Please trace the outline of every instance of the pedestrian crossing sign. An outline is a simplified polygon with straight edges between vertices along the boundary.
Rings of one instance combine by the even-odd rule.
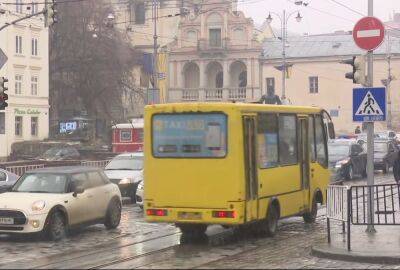
[[[386,89],[382,87],[378,88],[357,88],[353,89],[353,121],[358,122],[365,122],[386,121]]]

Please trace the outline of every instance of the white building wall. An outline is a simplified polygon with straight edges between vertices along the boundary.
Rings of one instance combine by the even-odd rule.
[[[44,27],[43,15],[40,16],[20,22],[15,25],[9,26],[0,32],[0,48],[4,51],[8,58],[6,65],[0,71],[0,75],[9,79],[8,86],[9,105],[5,111],[1,111],[0,113],[5,113],[5,134],[0,134],[0,159],[8,156],[11,152],[11,145],[16,141],[42,140],[48,137],[49,130],[49,48],[48,29]],[[22,13],[17,11],[15,5],[0,5],[0,9],[6,10],[6,14],[0,14],[0,26],[31,13],[31,10],[27,10],[27,5],[22,6]],[[15,136],[15,116],[21,116],[23,120],[22,131],[22,136]],[[31,135],[31,117],[38,117],[38,129],[37,136]],[[16,86],[15,75],[23,75],[21,93],[16,93]],[[22,36],[22,53],[17,53],[16,48],[16,36]],[[37,88],[37,94],[32,93],[32,77],[38,77]],[[32,55],[32,38],[37,39],[37,55]],[[43,9],[43,5],[39,4],[35,10],[39,11]],[[24,3],[32,3],[31,0],[25,0]],[[43,1],[34,0],[33,2],[43,3]]]

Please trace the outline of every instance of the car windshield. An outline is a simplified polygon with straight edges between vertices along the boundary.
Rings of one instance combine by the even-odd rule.
[[[374,152],[380,152],[382,153],[387,152],[387,144],[385,143],[375,143],[374,146]]]
[[[346,157],[349,155],[349,145],[341,144],[328,144],[328,149],[329,157],[333,157],[337,158]]]
[[[140,156],[134,157],[129,157],[126,156],[122,157],[116,157],[107,165],[105,169],[108,170],[142,170],[143,168],[143,157],[138,157]]]
[[[28,174],[23,175],[19,181],[15,185],[12,190],[14,192],[18,192],[41,193],[65,193],[67,180],[67,176],[63,174],[41,173],[34,173]]]

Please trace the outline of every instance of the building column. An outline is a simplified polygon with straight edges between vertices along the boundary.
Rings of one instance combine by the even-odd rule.
[[[246,60],[247,69],[246,67],[247,73],[247,85],[246,96],[246,100],[252,100],[254,95],[253,90],[254,92],[253,86],[254,88],[254,81],[253,70],[254,72],[253,66],[253,62],[251,58],[250,58]]]
[[[199,99],[200,101],[204,101],[205,99],[205,89],[207,86],[207,80],[206,67],[206,63],[204,60],[200,60],[198,64],[199,64]]]
[[[227,101],[229,97],[230,78],[229,65],[229,61],[227,60],[226,59],[223,63],[223,101]]]
[[[183,71],[184,63],[182,61],[178,61],[180,62],[177,62],[177,87],[180,88],[184,88],[184,78]]]

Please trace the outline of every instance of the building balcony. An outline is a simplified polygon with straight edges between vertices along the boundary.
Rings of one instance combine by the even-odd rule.
[[[240,102],[250,102],[258,100],[260,96],[260,89],[253,87],[235,87],[230,88],[170,88],[168,94],[168,102],[231,102],[235,101]]]
[[[205,39],[199,39],[198,41],[197,48],[198,46],[198,51],[205,52],[211,51],[212,52],[220,52],[228,50],[228,39],[224,39],[218,40],[213,41]]]

